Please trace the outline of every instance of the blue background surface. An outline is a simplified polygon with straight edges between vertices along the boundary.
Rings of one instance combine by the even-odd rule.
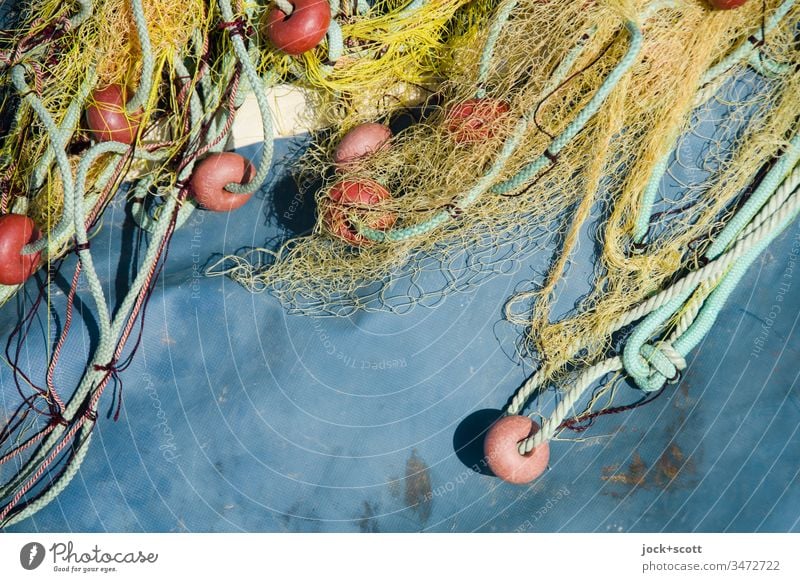
[[[173,239],[166,267],[149,306],[142,345],[132,366],[124,374],[124,408],[118,423],[102,415],[81,472],[57,500],[33,518],[9,529],[13,531],[786,531],[800,531],[800,405],[797,327],[800,310],[800,271],[791,252],[800,246],[800,226],[795,224],[754,264],[703,344],[691,354],[683,380],[650,405],[629,413],[600,418],[583,440],[551,443],[551,470],[529,487],[512,486],[468,467],[479,461],[479,441],[469,442],[490,409],[499,409],[531,371],[514,358],[520,330],[502,321],[502,302],[552,256],[545,251],[532,255],[516,268],[466,292],[449,295],[434,308],[417,307],[405,314],[359,313],[347,318],[316,318],[292,315],[270,294],[254,295],[227,278],[205,278],[200,272],[215,256],[286,235],[286,222],[279,220],[296,195],[285,168],[303,140],[277,142],[276,164],[268,186],[243,208],[229,214],[195,213]],[[134,232],[121,196],[108,209],[92,250],[111,297],[125,287]],[[91,309],[86,308],[83,324],[75,330],[59,373],[59,387],[73,387],[91,345]],[[587,243],[568,273],[561,300],[563,310],[585,290],[593,259]],[[46,330],[40,329],[30,336],[22,363],[42,376]],[[7,366],[0,366],[0,400],[7,408],[18,398]],[[7,333],[17,321],[17,299],[0,310],[0,329]],[[313,210],[307,202],[288,226],[300,231],[313,224]],[[63,313],[65,282],[52,298],[57,312]],[[100,402],[103,414],[112,405],[110,389]],[[639,393],[625,387],[622,397],[631,402]],[[764,351],[753,353],[758,337],[764,340]],[[780,315],[770,324],[774,304],[780,306]],[[788,293],[779,293],[779,282],[789,284]],[[14,468],[0,467],[1,478]]]

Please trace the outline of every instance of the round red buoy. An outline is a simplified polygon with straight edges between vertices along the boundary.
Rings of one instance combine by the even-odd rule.
[[[324,204],[323,220],[326,227],[332,234],[355,246],[362,246],[372,243],[369,239],[357,233],[356,228],[350,223],[349,215],[355,214],[362,218],[367,226],[376,230],[385,230],[392,227],[396,220],[396,215],[390,212],[380,213],[371,212],[365,207],[374,206],[384,200],[390,199],[391,195],[383,186],[371,180],[343,180],[332,187]]]
[[[509,112],[509,104],[502,100],[491,98],[475,98],[454,105],[448,112],[446,118],[446,126],[455,141],[461,143],[470,143],[480,141],[494,137],[496,129],[496,121]]]
[[[539,430],[539,425],[526,416],[513,415],[500,418],[487,432],[484,442],[484,452],[487,464],[494,474],[502,480],[515,484],[526,484],[539,477],[546,469],[549,459],[549,443],[545,442],[524,455],[520,454],[518,447],[518,443]]]
[[[111,85],[105,88],[94,91],[86,111],[87,124],[95,140],[100,141],[115,141],[127,144],[132,144],[136,138],[138,132],[142,114],[141,109],[134,112],[127,112],[125,108],[126,94],[122,87],[118,85]]]
[[[714,8],[720,10],[728,10],[737,8],[745,4],[748,0],[708,0],[710,5]]]
[[[390,128],[382,124],[376,123],[366,123],[357,126],[347,132],[334,150],[333,159],[338,170],[343,170],[357,161],[377,151],[388,149],[390,145],[389,139],[393,136]]]
[[[35,271],[39,262],[40,252],[24,255],[20,253],[24,246],[38,239],[39,234],[33,221],[26,216],[17,214],[0,215],[0,284],[7,285],[16,285],[25,282]]]
[[[238,194],[227,191],[224,186],[232,183],[243,184],[249,182],[256,171],[251,163],[241,155],[230,152],[223,152],[210,155],[199,162],[193,171],[190,181],[190,187],[192,195],[201,207],[208,210],[220,212],[227,212],[243,206],[253,194]]]
[[[331,9],[327,0],[288,0],[294,9],[292,13],[288,15],[276,7],[268,13],[266,28],[267,35],[274,47],[290,55],[299,55],[317,46],[325,36],[331,20]]]

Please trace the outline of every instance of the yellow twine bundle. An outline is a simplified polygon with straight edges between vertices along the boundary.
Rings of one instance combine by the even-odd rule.
[[[284,54],[271,47],[266,39],[262,40],[263,47],[262,71],[316,90],[315,116],[323,125],[334,124],[346,130],[354,124],[387,112],[426,92],[431,85],[439,81],[446,69],[448,46],[462,37],[474,34],[485,19],[493,0],[429,0],[414,10],[405,10],[410,0],[379,0],[363,15],[342,12],[335,17],[340,22],[345,46],[344,54],[332,65],[328,63],[328,48],[326,40],[316,49],[295,57]]]

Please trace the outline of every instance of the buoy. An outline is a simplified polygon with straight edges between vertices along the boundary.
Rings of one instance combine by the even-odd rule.
[[[241,207],[251,198],[252,194],[238,194],[227,191],[224,186],[232,183],[241,184],[249,182],[256,171],[251,163],[241,155],[231,152],[223,152],[210,155],[199,162],[193,171],[190,181],[190,190],[192,195],[201,207],[208,210],[220,212],[227,212]]]
[[[299,55],[316,47],[326,35],[331,19],[331,9],[328,0],[288,0],[293,7],[293,11],[288,15],[276,7],[268,13],[266,28],[267,35],[274,47],[289,55]]]
[[[324,204],[323,222],[330,233],[355,246],[369,245],[372,241],[359,234],[354,226],[350,221],[349,216],[354,214],[363,220],[366,225],[375,230],[385,230],[392,227],[396,220],[396,214],[389,212],[379,214],[359,207],[365,207],[372,206],[391,198],[391,194],[382,186],[373,180],[343,180],[332,187]]]
[[[33,221],[26,216],[18,214],[7,214],[0,217],[0,284],[7,285],[15,285],[23,283],[37,270],[41,252],[24,255],[20,253],[24,246],[38,239],[39,234]]]
[[[485,140],[494,137],[496,129],[496,121],[509,111],[509,104],[502,100],[491,98],[475,98],[454,105],[448,112],[446,118],[446,126],[455,141],[459,143],[471,143]]]
[[[375,152],[388,149],[390,145],[389,139],[393,136],[390,128],[382,124],[376,123],[366,123],[357,126],[347,132],[334,150],[333,159],[335,165],[338,170],[345,170],[355,162]]]
[[[524,455],[520,454],[518,447],[518,443],[539,430],[539,425],[527,416],[511,415],[499,419],[489,430],[484,441],[484,452],[486,461],[489,467],[496,476],[507,482],[515,484],[526,484],[537,478],[546,470],[549,460],[549,443],[545,442]]]
[[[125,105],[127,100],[126,93],[120,85],[111,85],[105,88],[94,91],[89,105],[86,110],[87,125],[96,141],[115,141],[127,144],[132,144],[136,138],[141,121],[142,111],[126,112]]]
[[[709,0],[709,4],[714,8],[720,10],[728,10],[737,8],[745,4],[748,0]]]

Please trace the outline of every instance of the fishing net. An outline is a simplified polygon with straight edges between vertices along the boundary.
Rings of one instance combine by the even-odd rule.
[[[775,67],[790,60],[791,15],[770,28],[763,22],[779,3],[749,4],[736,10],[716,11],[699,2],[504,2],[492,16],[491,25],[449,52],[448,77],[422,110],[421,119],[391,138],[389,145],[343,169],[332,162],[339,134],[324,136],[310,149],[298,172],[300,183],[316,187],[317,221],[312,233],[270,248],[247,249],[212,266],[210,274],[227,274],[253,291],[271,290],[296,312],[340,315],[371,308],[401,311],[417,304],[432,304],[448,293],[469,288],[493,274],[514,269],[520,256],[556,244],[561,245],[549,278],[536,291],[534,322],[546,320],[548,300],[576,241],[576,234],[603,191],[636,204],[655,164],[671,150],[678,135],[686,131],[701,90],[711,92],[734,74],[741,57],[732,58],[740,45],[770,29],[759,54],[768,54]],[[342,183],[376,184],[389,194],[378,201],[340,201]],[[772,104],[767,96],[760,108],[771,112],[763,135],[776,136],[788,121],[791,103]],[[700,235],[694,232],[663,242],[663,257],[680,254],[679,244]],[[751,156],[735,169],[742,180],[761,162]],[[657,285],[669,276],[669,266],[664,274],[646,282]],[[714,210],[697,221],[701,232]],[[331,215],[342,216],[345,225],[332,225]],[[323,182],[320,188],[308,175],[315,175]],[[639,261],[664,262],[647,256]],[[520,320],[510,307],[512,321]]]
[[[797,98],[800,56],[797,41],[799,13],[791,0],[769,7],[753,6],[752,32],[742,29],[732,51],[720,61],[708,61],[683,100],[674,89],[675,104],[664,103],[650,133],[638,153],[619,166],[614,156],[604,171],[601,187],[582,203],[586,212],[570,216],[570,226],[549,272],[536,287],[516,294],[506,305],[507,318],[527,328],[521,350],[533,360],[536,370],[510,400],[505,413],[512,416],[522,413],[532,400],[538,403],[535,414],[543,415],[541,430],[524,423],[516,425],[519,455],[514,462],[547,454],[547,442],[566,430],[585,431],[599,415],[624,411],[651,401],[669,384],[679,382],[688,354],[710,330],[726,299],[758,254],[797,217],[800,179]],[[552,299],[579,234],[592,207],[602,217],[594,232],[599,250],[590,290],[565,317],[550,321]],[[622,140],[647,111],[636,111],[641,94],[626,105]],[[645,394],[638,401],[620,404],[620,381],[627,378]],[[551,386],[562,389],[548,402],[543,397]],[[700,152],[684,146],[688,142],[704,144]],[[667,183],[678,196],[665,196]],[[515,480],[507,465],[499,471]],[[648,127],[639,125],[642,136],[650,132]]]
[[[71,481],[86,454],[98,416],[99,400],[108,386],[113,386],[116,419],[122,403],[122,385],[118,377],[132,359],[149,297],[163,265],[173,232],[198,205],[189,195],[194,170],[225,145],[244,83],[259,93],[265,135],[271,135],[270,114],[245,35],[253,11],[236,14],[227,0],[209,7],[201,1],[178,5],[160,2],[110,0],[106,2],[33,2],[21,13],[18,29],[5,31],[1,49],[4,99],[2,117],[7,126],[0,149],[3,225],[32,220],[36,228],[16,259],[30,270],[0,290],[7,301],[38,266],[45,266],[30,300],[19,298],[20,321],[9,337],[5,355],[20,398],[6,413],[0,433],[0,469],[5,469],[0,490],[0,526],[16,522],[32,514],[52,500]],[[113,302],[97,276],[90,241],[113,197],[127,195],[132,216],[140,228],[128,288]],[[80,287],[89,294],[98,332],[76,388],[59,381],[62,351],[70,335]],[[21,358],[29,331],[42,324],[52,336],[46,353],[36,355],[46,361],[44,378],[31,374],[38,362]],[[266,142],[257,171],[225,186],[230,196],[252,193],[263,181],[271,165],[271,141]],[[51,308],[51,294],[59,292],[58,278],[69,280],[66,313],[57,315]],[[66,252],[78,254],[77,266],[72,274],[61,273]]]

